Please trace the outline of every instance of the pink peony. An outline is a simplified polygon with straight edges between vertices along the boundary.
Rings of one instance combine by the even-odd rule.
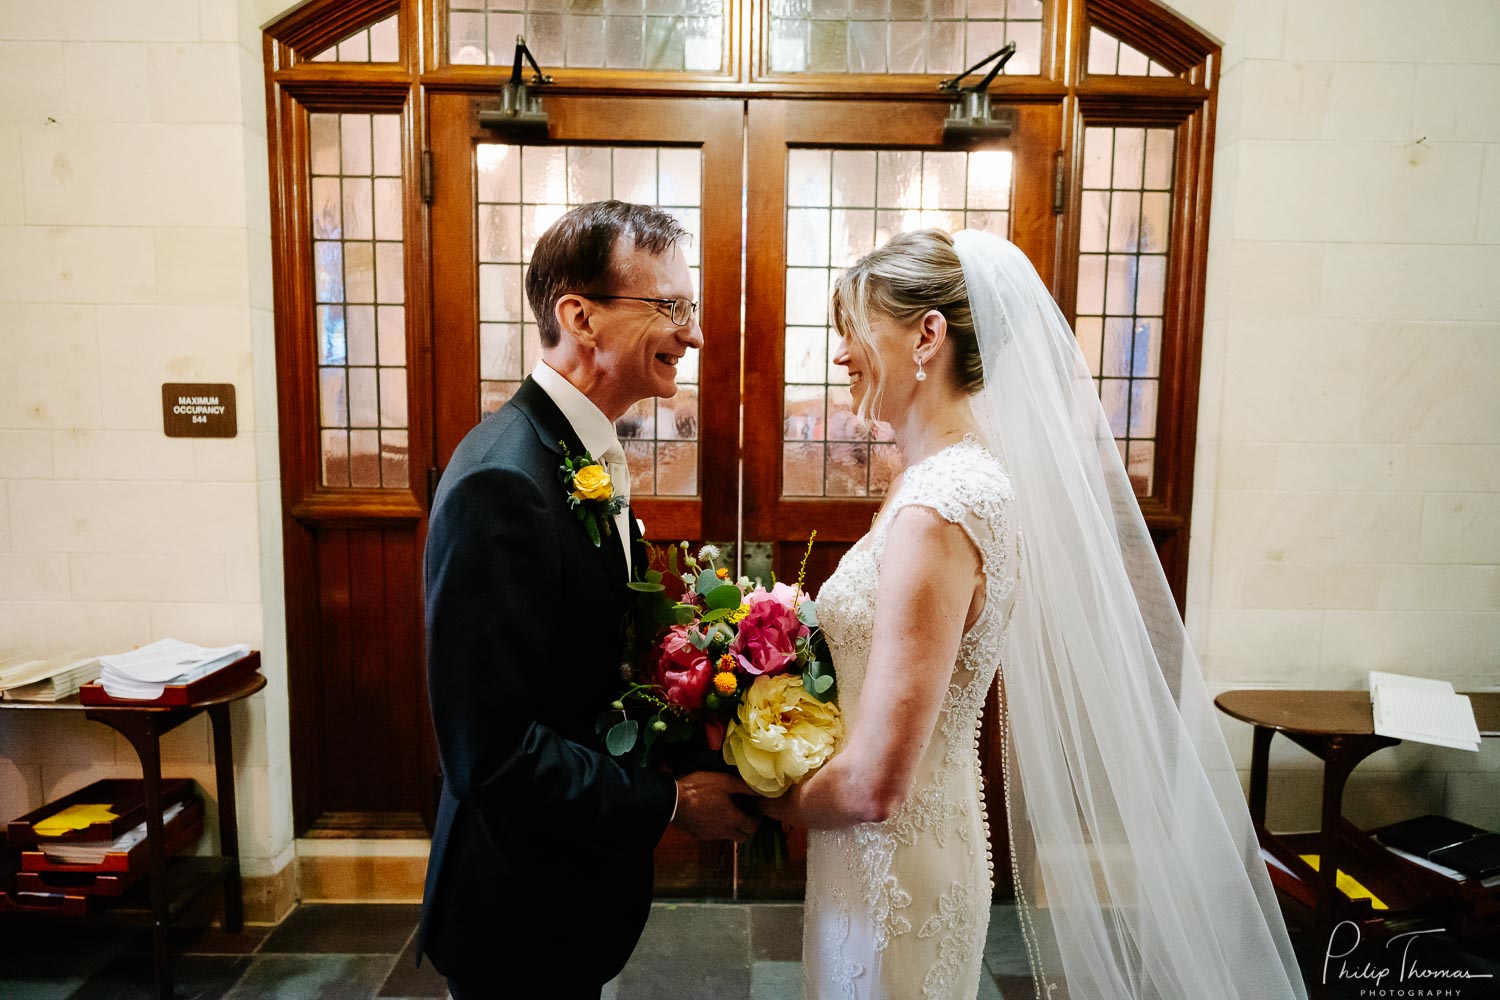
[[[664,689],[666,700],[683,707],[696,710],[702,707],[705,695],[712,678],[712,672],[706,653],[695,648],[688,637],[689,627],[677,626],[671,629],[662,644],[654,680]]]
[[[797,588],[782,582],[776,582],[769,593],[759,586],[748,596],[747,601],[752,605],[767,600],[774,600],[789,609],[793,609],[798,602],[799,593]]]
[[[751,674],[773,675],[784,671],[794,661],[796,640],[809,634],[809,629],[799,621],[791,606],[782,602],[775,593],[758,592],[749,596],[750,612],[738,623],[738,633],[730,649]]]

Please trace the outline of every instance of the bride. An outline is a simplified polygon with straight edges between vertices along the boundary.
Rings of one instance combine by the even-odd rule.
[[[1074,1000],[1271,1000],[1306,996],[1229,755],[1087,368],[1066,322],[1029,261],[1009,241],[984,233],[925,230],[897,236],[839,277],[832,310],[859,418],[891,424],[906,464],[867,534],[849,551],[817,596],[821,623],[835,662],[849,738],[827,766],[764,811],[810,830],[803,958],[805,997],[862,1000],[975,997],[980,981],[993,880],[977,738],[986,695],[998,675],[1011,874],[1038,997]]]

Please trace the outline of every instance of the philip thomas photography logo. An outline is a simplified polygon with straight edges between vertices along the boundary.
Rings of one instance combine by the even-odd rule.
[[[1363,935],[1358,924],[1352,921],[1340,921],[1331,932],[1322,968],[1322,984],[1342,987],[1335,995],[1363,1000],[1370,998],[1454,998],[1458,1000],[1481,1000],[1498,996],[1493,974],[1476,972],[1457,966],[1449,956],[1434,958],[1425,939],[1431,935],[1445,933],[1444,927],[1393,934],[1376,957],[1370,957],[1373,948],[1358,956]]]

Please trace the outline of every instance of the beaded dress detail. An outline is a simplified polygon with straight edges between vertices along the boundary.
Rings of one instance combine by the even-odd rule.
[[[902,571],[902,567],[881,565],[887,529],[903,506],[923,506],[964,529],[980,556],[986,591],[983,611],[963,637],[936,726],[903,806],[885,822],[810,832],[804,934],[804,997],[819,1000],[972,1000],[978,990],[994,880],[978,743],[982,710],[1001,661],[1019,585],[1019,533],[1012,518],[1014,496],[1009,479],[996,457],[971,436],[909,467],[876,524],[845,556],[817,595],[819,617],[838,675],[839,702],[849,731],[854,733],[861,710],[860,695],[871,654],[880,573]]]

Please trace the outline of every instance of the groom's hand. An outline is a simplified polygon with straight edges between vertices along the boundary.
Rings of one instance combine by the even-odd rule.
[[[756,830],[760,821],[741,810],[732,799],[732,795],[754,795],[753,791],[739,777],[719,772],[701,771],[692,773],[678,780],[678,799],[676,816],[673,822],[692,837],[702,840],[733,840],[740,843],[747,842]]]

